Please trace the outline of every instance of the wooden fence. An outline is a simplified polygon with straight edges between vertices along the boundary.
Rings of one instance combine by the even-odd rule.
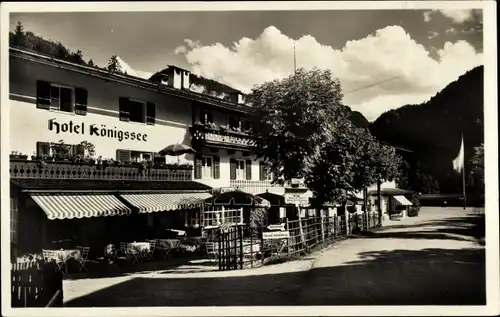
[[[289,231],[289,238],[279,239],[262,239],[264,232],[269,231],[267,227],[248,229],[242,244],[243,260],[243,267],[250,268],[260,266],[267,263],[277,261],[282,261],[288,258],[296,258],[307,254],[313,251],[321,248],[337,240],[343,239],[380,227],[379,219],[377,213],[366,213],[362,214],[354,214],[347,216],[313,217],[291,221],[287,221],[283,224],[285,231]]]
[[[63,307],[63,277],[61,272],[55,270],[55,266],[50,263],[40,265],[35,262],[25,262],[21,263],[11,263],[11,307]]]

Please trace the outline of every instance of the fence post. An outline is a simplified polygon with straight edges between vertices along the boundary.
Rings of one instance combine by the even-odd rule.
[[[240,269],[243,269],[243,234],[242,225],[238,225],[238,237],[240,248],[239,252],[240,256]]]
[[[287,257],[291,256],[290,255],[290,240],[292,236],[291,233],[289,237],[287,240]],[[289,221],[287,217],[286,220],[286,231],[290,232]]]
[[[263,232],[263,228],[261,225],[259,232],[260,234],[261,254],[262,265],[264,265],[265,256],[264,255],[264,245]]]
[[[251,268],[253,268],[253,259],[254,255],[253,248],[253,233],[254,233],[251,227],[247,227],[250,228],[250,258]]]
[[[299,205],[298,204],[296,205],[299,216],[299,226],[300,236],[301,242],[303,246],[303,248],[307,249],[306,241],[305,240],[304,231],[302,223],[301,210]]]
[[[320,211],[321,231],[322,241],[323,245],[325,241],[325,237],[324,222],[324,211],[322,208]]]

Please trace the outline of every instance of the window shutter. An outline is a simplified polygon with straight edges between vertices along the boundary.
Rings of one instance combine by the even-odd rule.
[[[202,173],[202,158],[200,155],[196,155],[194,164],[195,166],[194,171],[194,175],[195,179],[201,179]]]
[[[213,159],[214,163],[214,167],[213,172],[214,173],[213,178],[216,179],[220,179],[220,158],[218,156],[214,156]]]
[[[259,177],[260,181],[264,181],[266,178],[265,163],[261,161],[259,163]]]
[[[146,116],[146,123],[149,125],[155,125],[155,104],[150,102],[147,103]]]
[[[51,101],[51,86],[50,82],[39,80],[37,82],[37,108],[45,109],[49,110],[50,109]]]
[[[119,117],[120,121],[130,121],[130,106],[129,99],[125,97],[120,97],[119,100]]]
[[[117,151],[116,149],[116,157],[117,161],[126,162],[127,162],[131,160],[131,154],[130,150],[122,150],[118,149]]]
[[[251,160],[246,160],[245,166],[246,170],[246,180],[251,180],[252,178],[251,168],[252,162]]]
[[[77,87],[75,89],[75,113],[79,115],[86,115],[87,113],[88,92],[86,89]]]
[[[236,167],[237,161],[235,159],[231,159],[230,162],[230,178],[231,180],[235,180],[236,178]]]

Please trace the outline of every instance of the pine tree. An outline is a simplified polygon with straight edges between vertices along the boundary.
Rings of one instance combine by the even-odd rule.
[[[96,66],[91,58],[88,62],[88,66],[93,67],[95,67]]]
[[[110,72],[121,72],[121,66],[118,61],[118,59],[116,55],[113,55],[110,59],[108,63],[107,70]]]
[[[23,25],[22,24],[19,20],[14,31],[13,42],[14,45],[20,47],[24,47],[26,38]]]

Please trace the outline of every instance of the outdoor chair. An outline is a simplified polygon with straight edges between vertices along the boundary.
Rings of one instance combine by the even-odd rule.
[[[164,252],[164,255],[163,260],[166,260],[171,254],[172,249],[167,245],[164,243],[163,243],[156,241],[155,247],[159,250],[160,250]]]
[[[218,244],[215,242],[205,242],[205,245],[206,253],[208,257],[211,261],[216,261],[218,258]]]
[[[56,265],[58,271],[60,270],[62,271],[64,264],[64,262],[60,260],[58,256],[56,251],[51,250],[47,250],[43,249],[42,252],[43,257],[47,262],[54,261]]]
[[[134,263],[139,262],[137,258],[137,254],[136,254],[130,250],[129,249],[126,242],[120,242],[120,250],[121,256],[118,257],[119,259],[124,260],[129,263]]]
[[[77,246],[76,248],[80,251],[80,257],[77,259],[80,264],[79,272],[80,271],[84,270],[88,272],[88,271],[85,265],[88,261],[87,261],[90,249],[90,247]]]
[[[148,251],[144,252],[144,258],[148,260],[153,260],[154,258],[154,254],[156,246],[156,240],[154,240],[146,239],[146,242],[148,242],[150,246],[150,248]]]

